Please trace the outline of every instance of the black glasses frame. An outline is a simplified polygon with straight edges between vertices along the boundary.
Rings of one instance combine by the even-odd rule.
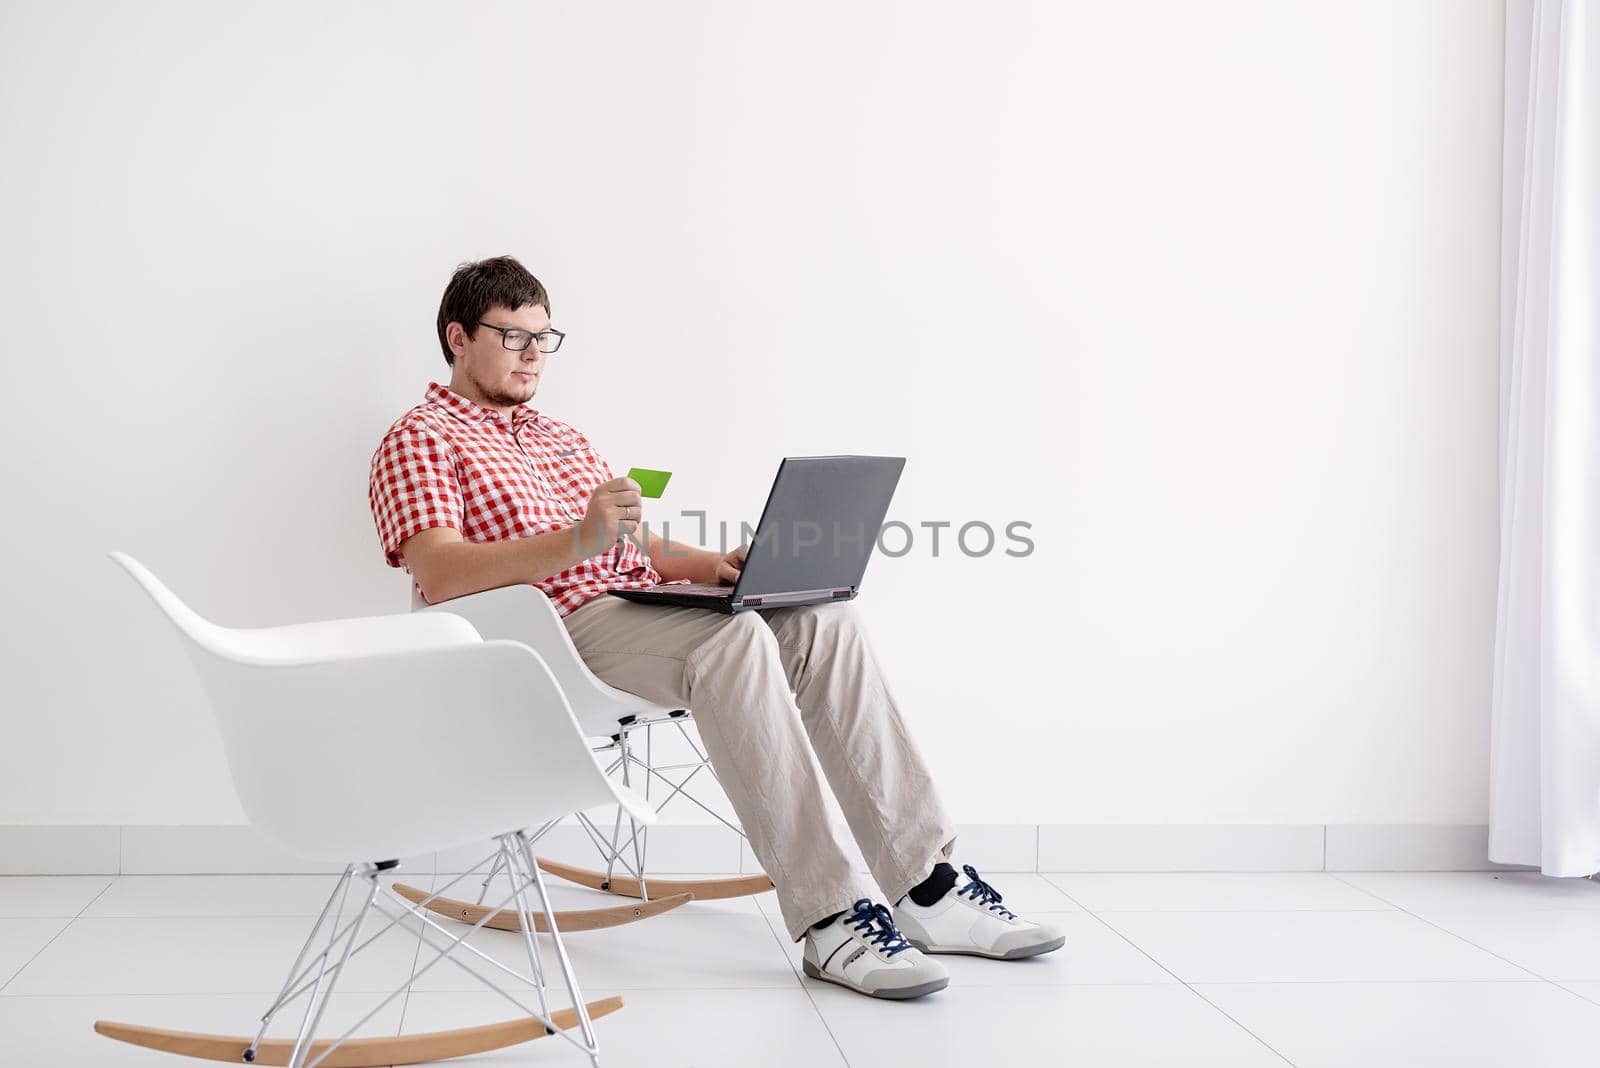
[[[538,340],[538,351],[545,354],[551,354],[558,350],[566,335],[561,331],[550,329],[536,333],[513,328],[503,328],[479,320],[477,325],[489,328],[501,334],[503,347],[511,351],[519,352],[524,351]],[[528,341],[519,347],[512,343],[512,334],[528,337]],[[545,347],[545,338],[553,338],[549,348]]]

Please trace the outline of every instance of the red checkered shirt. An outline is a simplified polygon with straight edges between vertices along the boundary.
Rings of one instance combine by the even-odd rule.
[[[369,501],[387,564],[410,571],[398,549],[401,543],[421,530],[449,526],[473,543],[514,539],[571,528],[583,517],[593,488],[615,476],[584,435],[566,424],[525,406],[515,407],[509,423],[497,410],[482,407],[435,383],[430,383],[424,401],[392,424],[372,458]],[[663,580],[646,555],[631,539],[622,539],[611,547],[535,585],[550,598],[562,617],[611,588],[646,588]]]

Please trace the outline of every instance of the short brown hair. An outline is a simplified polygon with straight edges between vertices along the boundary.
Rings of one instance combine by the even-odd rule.
[[[474,262],[461,263],[456,269],[443,294],[437,318],[437,332],[446,363],[453,367],[454,357],[446,338],[447,325],[452,322],[460,322],[469,338],[474,337],[478,323],[491,307],[499,305],[514,311],[528,305],[540,305],[549,315],[550,304],[547,292],[540,282],[513,257],[501,256]]]

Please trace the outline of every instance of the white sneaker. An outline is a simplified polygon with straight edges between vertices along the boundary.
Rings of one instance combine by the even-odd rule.
[[[812,928],[806,933],[802,964],[806,976],[832,982],[869,996],[888,999],[913,999],[947,987],[949,980],[946,970],[907,943],[895,928],[889,908],[862,898],[849,910],[821,929]]]
[[[907,894],[895,908],[895,919],[906,940],[923,953],[955,953],[1010,960],[1030,957],[1058,950],[1065,944],[1065,933],[1053,926],[1025,920],[1001,905],[1002,895],[982,879],[971,865],[962,868],[969,880],[963,887],[953,887],[931,906],[920,906]]]

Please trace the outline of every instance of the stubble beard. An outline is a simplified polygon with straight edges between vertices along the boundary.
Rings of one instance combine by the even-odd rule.
[[[515,387],[515,393],[499,388],[487,388],[480,383],[479,387],[486,399],[498,405],[520,405],[532,399],[535,394],[537,386],[537,379],[529,381],[526,385]]]

